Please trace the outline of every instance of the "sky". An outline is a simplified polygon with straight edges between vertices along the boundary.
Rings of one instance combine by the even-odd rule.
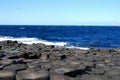
[[[120,0],[0,0],[0,24],[5,25],[120,25]]]

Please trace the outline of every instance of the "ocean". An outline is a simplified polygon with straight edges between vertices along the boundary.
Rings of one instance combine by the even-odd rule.
[[[76,48],[84,49],[95,48],[119,48],[120,46],[120,26],[70,26],[68,25],[64,26],[46,25],[0,25],[0,41],[10,40],[15,41],[21,42],[25,44],[40,43],[42,43],[48,45],[54,45],[59,47]]]

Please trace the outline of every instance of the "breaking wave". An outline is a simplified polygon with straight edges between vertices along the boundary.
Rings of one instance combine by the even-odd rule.
[[[73,48],[81,49],[88,50],[89,48],[78,47],[72,46],[74,45],[67,46],[68,43],[66,42],[51,42],[44,40],[36,38],[30,38],[24,37],[20,38],[16,38],[8,36],[3,36],[5,37],[0,37],[0,41],[5,41],[9,40],[14,41],[18,41],[20,43],[27,44],[31,44],[36,43],[34,44],[41,43],[47,45],[52,45],[60,47]]]
[[[21,38],[17,38],[5,36],[6,37],[0,37],[0,41],[7,41],[5,40],[18,41],[19,43],[30,44],[36,43],[34,44],[41,43],[47,45],[51,45],[60,46],[64,46],[68,43],[62,42],[50,42],[48,41],[35,38],[29,38],[25,37]]]

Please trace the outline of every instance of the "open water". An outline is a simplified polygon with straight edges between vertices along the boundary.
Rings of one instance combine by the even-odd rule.
[[[41,25],[0,25],[0,41],[11,40],[21,42],[27,44],[38,43],[42,43],[48,45],[53,45],[61,47],[76,48],[86,49],[93,48],[116,48],[120,47],[120,26],[61,26],[43,25],[39,26]]]

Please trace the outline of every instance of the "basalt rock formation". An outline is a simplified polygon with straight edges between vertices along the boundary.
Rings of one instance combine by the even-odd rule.
[[[52,46],[54,45],[48,46],[43,44],[37,43],[39,44],[34,44],[30,45],[19,43],[16,41],[3,41],[1,42],[0,43],[0,80],[120,80],[120,50],[119,48],[115,49],[93,49],[85,50],[75,49],[63,48]]]

